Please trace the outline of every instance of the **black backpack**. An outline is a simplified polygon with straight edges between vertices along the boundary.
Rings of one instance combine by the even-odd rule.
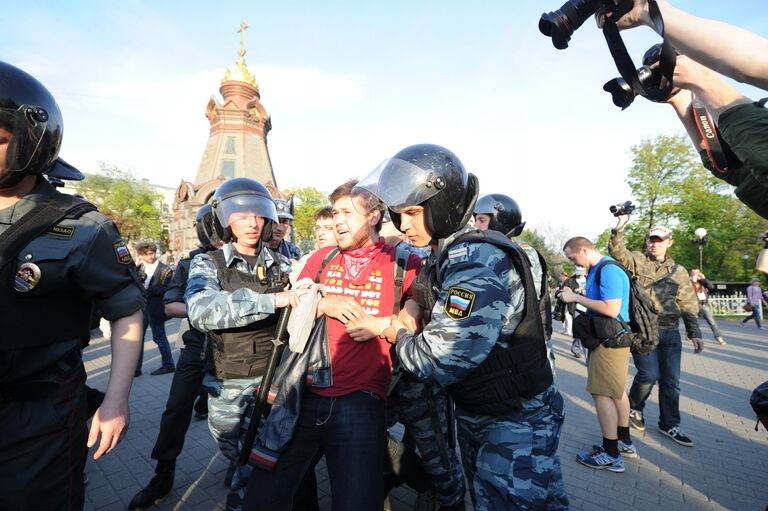
[[[630,286],[629,322],[626,322],[619,314],[618,319],[625,331],[605,343],[606,347],[616,348],[623,347],[630,347],[633,352],[644,355],[653,351],[659,343],[659,338],[658,320],[659,310],[648,292],[637,283],[631,276],[624,266],[613,260],[606,260],[596,268],[596,285],[600,287],[600,280],[601,270],[605,265],[610,264],[617,266],[622,269],[629,278]]]
[[[764,427],[768,430],[768,381],[766,381],[754,388],[750,399],[750,403],[757,416],[758,422],[755,426],[755,431],[758,431],[758,424],[762,423]]]

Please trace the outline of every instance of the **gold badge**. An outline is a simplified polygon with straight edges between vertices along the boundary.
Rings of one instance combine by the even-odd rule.
[[[41,270],[35,263],[23,263],[19,268],[15,276],[14,283],[14,289],[19,292],[29,292],[38,284],[41,278]]]

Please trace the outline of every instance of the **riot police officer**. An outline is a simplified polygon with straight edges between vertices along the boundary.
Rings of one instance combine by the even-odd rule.
[[[480,230],[493,230],[498,231],[510,238],[520,236],[526,223],[522,221],[522,214],[519,206],[515,200],[508,196],[501,194],[488,194],[479,197],[474,208],[474,227]]]
[[[2,305],[0,327],[0,509],[78,510],[84,508],[84,468],[88,446],[94,446],[101,437],[94,459],[112,450],[124,435],[129,423],[128,396],[140,347],[143,294],[130,253],[121,239],[116,226],[86,201],[57,192],[44,178],[83,179],[83,174],[57,157],[63,136],[62,115],[53,97],[39,81],[16,67],[0,61],[0,298]],[[112,359],[110,377],[104,401],[95,414],[89,433],[86,429],[85,371],[79,352],[89,338],[90,315],[95,305],[111,324]]]
[[[267,247],[273,227],[278,221],[275,205],[268,190],[260,182],[246,178],[235,178],[222,183],[215,192],[212,201],[215,231],[224,244],[220,250],[198,255],[192,260],[185,296],[190,324],[199,330],[208,333],[212,344],[214,372],[205,375],[203,385],[209,393],[209,425],[222,452],[229,459],[233,472],[237,466],[238,446],[247,429],[247,408],[251,405],[269,356],[277,322],[277,309],[297,304],[297,291],[288,290],[288,274],[291,268],[290,261]],[[236,470],[227,501],[227,509],[239,509],[249,470],[247,465]]]
[[[474,208],[474,227],[482,231],[492,230],[500,232],[510,239],[521,236],[526,223],[522,219],[522,212],[517,202],[512,198],[503,194],[488,194],[479,197]],[[555,370],[555,359],[551,341],[552,327],[552,309],[547,274],[547,265],[542,255],[530,245],[521,240],[516,243],[525,253],[529,260],[533,274],[542,276],[535,283],[546,339],[548,357],[553,374]]]
[[[477,196],[478,183],[451,151],[436,145],[415,145],[402,150],[378,170],[378,176],[366,180],[373,191],[388,205],[395,226],[417,246],[431,245],[434,251],[413,290],[428,322],[420,334],[409,333],[395,318],[384,334],[394,344],[403,367],[414,374],[447,387],[456,404],[459,443],[475,509],[563,509],[568,508],[557,449],[563,417],[563,400],[555,386],[546,354],[544,325],[538,307],[535,283],[542,275],[534,275],[525,253],[512,240],[493,231],[481,232],[468,225]]]

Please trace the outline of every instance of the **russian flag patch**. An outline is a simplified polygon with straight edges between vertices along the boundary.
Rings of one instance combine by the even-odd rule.
[[[449,290],[447,299],[443,309],[451,319],[458,320],[464,319],[470,316],[472,311],[476,296],[475,293],[466,289],[458,287],[451,287]]]

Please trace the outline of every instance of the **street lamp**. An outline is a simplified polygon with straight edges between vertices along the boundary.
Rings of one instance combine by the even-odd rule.
[[[746,254],[742,256],[744,280],[746,281],[748,277],[747,278],[747,273],[748,263],[750,259],[749,255]]]
[[[708,240],[706,239],[707,231],[705,228],[697,228],[693,233],[698,237],[693,243],[699,247],[699,268],[703,273],[703,248]]]

